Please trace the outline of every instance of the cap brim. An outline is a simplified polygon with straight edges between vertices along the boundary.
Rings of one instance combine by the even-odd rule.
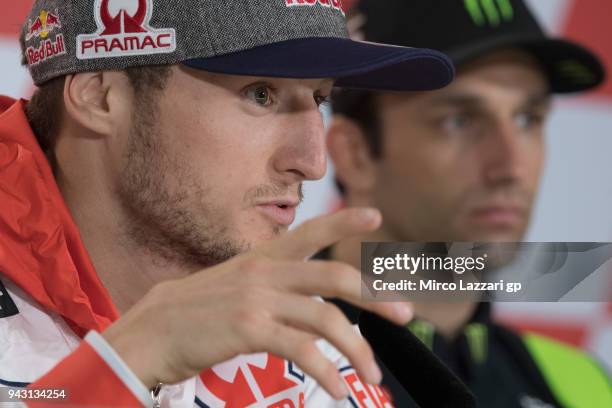
[[[418,91],[439,89],[450,83],[454,77],[454,68],[452,62],[446,55],[434,50],[400,47],[357,41],[341,38],[326,38],[315,38],[295,39],[210,58],[199,58],[182,61],[187,66],[212,72],[239,75],[291,78],[331,78],[336,80],[336,86],[361,89],[403,91]]]
[[[456,50],[448,51],[455,64],[459,65],[467,62],[485,53],[496,49],[514,47],[522,48],[531,53],[540,63],[549,79],[551,91],[555,93],[568,93],[588,90],[597,86],[605,80],[605,70],[601,62],[596,55],[580,45],[566,40],[550,38],[528,36],[522,37],[516,36],[494,38]]]

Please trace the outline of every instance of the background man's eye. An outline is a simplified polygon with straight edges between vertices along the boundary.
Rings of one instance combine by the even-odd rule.
[[[269,87],[264,85],[260,85],[252,88],[247,91],[247,97],[251,98],[255,102],[260,105],[265,106],[269,106],[272,102],[271,91]]]
[[[450,131],[455,130],[459,130],[464,128],[469,125],[469,119],[467,115],[459,114],[454,114],[447,117],[443,120],[442,124],[445,129]]]
[[[543,115],[531,113],[524,113],[519,115],[515,118],[518,127],[522,129],[527,129],[533,127],[541,126],[544,121]]]

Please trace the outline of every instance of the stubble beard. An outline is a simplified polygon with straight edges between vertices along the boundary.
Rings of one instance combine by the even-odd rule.
[[[187,163],[169,155],[169,150],[164,147],[164,140],[158,125],[158,107],[154,97],[137,103],[127,150],[127,163],[119,183],[118,194],[127,215],[124,227],[124,238],[138,249],[160,262],[196,269],[214,266],[248,249],[248,244],[232,239],[227,225],[220,225],[220,209],[216,208],[205,186],[197,183],[199,178],[195,176]]]

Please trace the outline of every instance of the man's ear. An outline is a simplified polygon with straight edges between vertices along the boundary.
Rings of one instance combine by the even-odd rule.
[[[328,129],[327,144],[329,153],[333,162],[336,176],[339,182],[343,184],[348,192],[361,193],[370,191],[374,185],[376,176],[375,171],[375,163],[364,134],[358,124],[342,115],[334,115],[333,119]]]
[[[102,135],[110,135],[113,131],[114,122],[112,119],[109,93],[114,80],[119,78],[108,78],[119,74],[118,73],[94,72],[85,72],[66,76],[64,88],[64,103],[67,114],[82,127],[89,130],[94,133]]]

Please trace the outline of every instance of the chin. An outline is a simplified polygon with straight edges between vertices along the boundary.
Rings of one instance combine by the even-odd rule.
[[[254,247],[261,243],[278,238],[280,236],[284,233],[287,232],[288,228],[281,226],[272,226],[268,225],[263,226],[256,231],[251,231],[243,234],[243,239],[248,242],[250,247]]]

